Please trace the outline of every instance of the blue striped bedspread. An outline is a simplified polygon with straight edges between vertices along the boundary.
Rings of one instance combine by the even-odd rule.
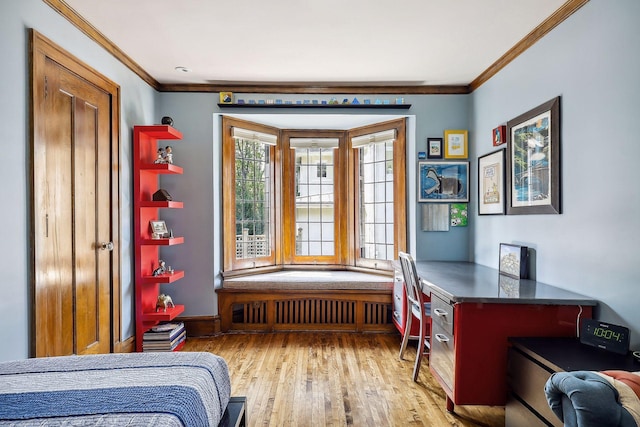
[[[222,358],[206,352],[171,352],[167,353],[144,353],[116,354],[39,358],[0,363],[0,425],[25,426],[42,426],[83,425],[102,426],[125,425],[148,426],[193,426],[197,427],[218,426],[230,399],[230,381],[227,364]]]

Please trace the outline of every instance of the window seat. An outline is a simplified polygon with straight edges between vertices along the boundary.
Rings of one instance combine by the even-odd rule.
[[[284,270],[240,277],[224,278],[222,288],[218,290],[219,311],[222,332],[233,331],[277,331],[306,330],[370,332],[393,332],[392,311],[393,277],[354,271],[298,270]]]

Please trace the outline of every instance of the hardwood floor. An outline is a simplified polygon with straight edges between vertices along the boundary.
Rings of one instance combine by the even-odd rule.
[[[445,394],[430,373],[427,364],[423,363],[417,384],[411,380],[416,347],[407,348],[404,360],[399,360],[400,335],[396,334],[377,334],[306,332],[276,333],[230,333],[208,338],[188,338],[183,351],[207,351],[224,357],[229,365],[233,396],[247,396],[248,426],[499,426],[504,426],[504,407],[456,406],[454,415],[445,410]]]

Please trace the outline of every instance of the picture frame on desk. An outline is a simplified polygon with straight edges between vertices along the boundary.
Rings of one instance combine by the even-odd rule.
[[[556,97],[511,120],[507,124],[507,173],[506,177],[507,191],[507,214],[561,214],[560,155],[561,144],[560,135],[560,97]]]
[[[526,279],[528,276],[528,247],[524,246],[502,243],[500,243],[499,250],[499,274],[518,279]]]

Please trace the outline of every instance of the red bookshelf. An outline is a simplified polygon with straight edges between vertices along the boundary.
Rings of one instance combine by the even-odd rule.
[[[160,247],[177,245],[184,243],[184,237],[176,237],[157,239],[152,238],[149,221],[161,219],[161,209],[183,209],[183,203],[176,201],[153,201],[152,196],[159,188],[159,177],[164,174],[181,175],[184,169],[173,164],[155,163],[158,148],[169,144],[159,141],[168,140],[174,141],[182,139],[182,134],[173,127],[166,125],[154,125],[152,126],[134,126],[133,157],[133,170],[134,188],[133,192],[134,218],[135,278],[136,351],[142,351],[143,336],[145,332],[159,323],[173,320],[184,311],[184,305],[178,305],[156,312],[156,304],[160,289],[160,284],[171,284],[183,278],[185,271],[176,271],[155,276],[153,272],[158,266]]]

